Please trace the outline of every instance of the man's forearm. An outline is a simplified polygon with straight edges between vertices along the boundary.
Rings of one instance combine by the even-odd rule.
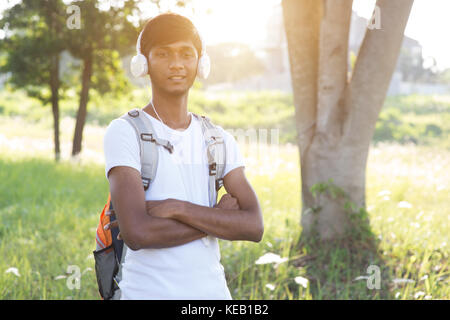
[[[259,220],[258,214],[249,210],[234,210],[224,209],[216,207],[212,208],[198,205],[184,201],[181,209],[176,211],[172,218],[191,226],[213,236],[227,240],[246,240],[258,242],[262,236],[262,224]]]
[[[163,248],[177,246],[199,239],[207,235],[202,231],[181,222],[173,219],[154,217],[148,215],[149,210],[155,205],[160,204],[163,200],[159,201],[146,201],[147,213],[140,227],[139,246],[141,248]]]

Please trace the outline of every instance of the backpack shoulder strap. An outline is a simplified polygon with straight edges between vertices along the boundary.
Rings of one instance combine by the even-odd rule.
[[[199,116],[193,113],[192,114],[201,121],[201,126],[207,149],[208,164],[209,172],[209,197],[210,207],[213,207],[217,201],[217,193],[223,185],[223,175],[225,167],[226,157],[226,149],[223,135],[220,129],[212,123],[208,117],[204,116]]]
[[[141,176],[144,188],[144,190],[147,190],[150,184],[155,178],[158,162],[158,150],[157,145],[161,145],[171,152],[173,151],[173,147],[171,146],[169,141],[163,139],[159,139],[156,135],[151,122],[143,113],[141,109],[136,108],[121,116],[121,118],[129,122],[134,129],[138,140],[140,148],[141,170]]]

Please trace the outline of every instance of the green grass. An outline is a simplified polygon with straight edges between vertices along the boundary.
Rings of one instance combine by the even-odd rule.
[[[263,164],[261,171],[252,166],[245,170],[258,195],[264,215],[265,235],[260,243],[221,241],[222,262],[225,268],[229,287],[234,299],[412,299],[417,298],[450,299],[449,274],[449,205],[448,192],[449,152],[423,148],[386,145],[373,149],[369,158],[367,200],[373,235],[379,240],[376,251],[335,246],[300,243],[301,230],[299,226],[300,198],[300,186],[297,150],[293,147],[280,147],[277,170],[268,171],[269,163]],[[98,215],[105,203],[108,187],[102,165],[91,163],[80,164],[67,161],[57,164],[43,157],[35,158],[3,150],[0,160],[0,215],[2,222],[0,228],[0,299],[98,299],[92,254]],[[366,271],[369,264],[378,265],[382,271],[381,290],[368,289],[365,280],[353,281],[356,277],[367,275]],[[67,278],[56,280],[58,276],[65,275],[69,265],[77,265],[82,273],[80,290],[70,290],[66,284]],[[269,251],[289,260],[278,264],[255,265],[255,261]],[[309,280],[307,289],[296,283],[294,279],[300,275]],[[393,284],[392,279],[409,279],[416,282],[407,284]],[[401,170],[394,179],[387,163]],[[399,201],[407,201],[413,208],[398,208]],[[17,268],[21,276],[4,272],[11,267]],[[389,200],[379,193],[384,190],[390,190]],[[274,289],[267,288],[267,284],[273,285]]]
[[[0,215],[1,219],[0,234],[0,299],[63,299],[69,296],[75,298],[95,298],[95,274],[87,268],[93,269],[92,250],[98,211],[102,204],[107,186],[100,167],[91,165],[78,167],[66,163],[56,164],[50,161],[41,159],[23,159],[19,160],[2,157],[0,161],[0,177],[3,182],[0,187]],[[87,270],[82,278],[82,290],[71,291],[67,288],[65,279],[55,280],[57,276],[65,274],[69,265],[78,265],[82,272]],[[4,271],[12,266],[19,270],[20,277]]]

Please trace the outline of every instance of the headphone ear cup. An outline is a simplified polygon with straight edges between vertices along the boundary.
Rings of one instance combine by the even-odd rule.
[[[132,59],[130,65],[130,69],[133,76],[137,78],[145,76],[148,72],[148,67],[147,60],[144,55],[140,54],[136,54]]]
[[[201,79],[205,79],[205,81],[208,77],[210,72],[210,60],[209,56],[205,53],[204,53],[199,60],[197,74]]]

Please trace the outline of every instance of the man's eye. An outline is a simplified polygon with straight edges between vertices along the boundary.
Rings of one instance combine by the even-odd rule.
[[[156,54],[158,55],[156,56],[164,57],[168,54],[167,53],[163,53],[161,52]]]

